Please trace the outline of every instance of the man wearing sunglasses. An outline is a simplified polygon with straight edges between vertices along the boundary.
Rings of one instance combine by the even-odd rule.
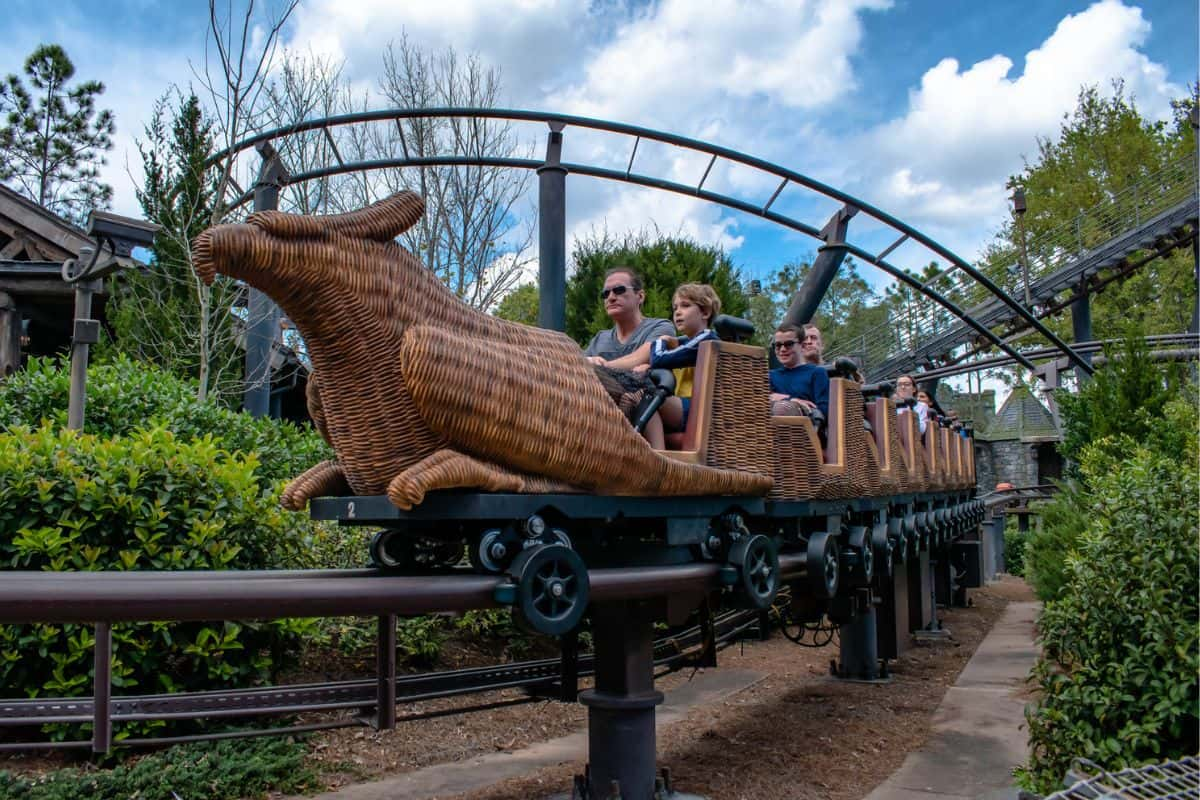
[[[823,344],[819,330],[813,325],[798,326],[783,324],[774,333],[773,349],[781,366],[769,372],[773,416],[810,416],[815,408],[824,416],[828,414],[829,380],[827,373],[820,365],[823,353]]]
[[[673,337],[676,333],[673,324],[668,320],[643,317],[641,309],[645,296],[641,279],[630,267],[616,267],[606,274],[601,297],[606,312],[614,324],[613,328],[600,331],[594,336],[585,349],[585,354],[591,363],[621,370],[633,370],[640,367],[648,368],[652,343],[661,336]]]

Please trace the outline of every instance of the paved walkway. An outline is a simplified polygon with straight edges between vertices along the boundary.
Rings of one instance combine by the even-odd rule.
[[[571,735],[532,745],[519,751],[492,753],[461,762],[436,765],[388,779],[349,786],[339,790],[316,796],[313,800],[422,800],[453,795],[484,788],[505,779],[526,774],[541,768],[568,762],[587,760],[587,732],[583,730]],[[713,704],[758,682],[766,676],[750,670],[718,669],[700,672],[693,680],[665,693],[665,702],[657,708],[656,726],[662,728],[685,717],[691,707]]]
[[[976,651],[954,685],[947,692],[935,714],[932,735],[923,748],[909,755],[899,769],[864,800],[951,800],[985,798],[989,800],[1015,800],[1018,791],[1013,786],[1012,769],[1026,759],[1027,732],[1023,713],[1025,702],[1019,695],[1038,652],[1034,640],[1034,622],[1039,604],[1032,602],[1011,602]]]

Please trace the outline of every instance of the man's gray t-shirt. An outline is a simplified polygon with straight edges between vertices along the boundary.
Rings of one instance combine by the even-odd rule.
[[[592,339],[585,349],[585,356],[598,356],[608,361],[628,355],[642,345],[655,340],[660,336],[675,336],[674,326],[667,319],[645,318],[623,344],[617,337],[615,327],[599,331]]]

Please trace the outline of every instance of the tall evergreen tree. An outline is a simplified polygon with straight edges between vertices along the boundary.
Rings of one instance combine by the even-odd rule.
[[[169,94],[160,99],[138,145],[143,161],[146,181],[137,195],[146,218],[163,226],[155,240],[153,266],[143,274],[129,275],[113,287],[115,305],[110,313],[119,349],[198,381],[200,398],[238,394],[241,385],[242,365],[236,342],[238,327],[231,311],[238,299],[238,289],[232,281],[221,276],[209,287],[193,271],[189,243],[212,222],[217,176],[213,170],[205,170],[204,163],[214,150],[213,123],[206,118],[196,95],[177,96],[178,106],[171,111]]]
[[[113,189],[99,180],[99,168],[105,163],[103,153],[112,148],[113,116],[109,110],[96,111],[96,99],[105,89],[99,81],[86,81],[71,88],[67,86],[76,69],[61,45],[40,45],[25,61],[24,70],[29,82],[28,89],[18,75],[10,74],[0,86],[0,107],[5,112],[0,127],[0,179],[42,206],[72,221],[81,222],[92,208],[108,208]]]
[[[627,236],[622,240],[605,235],[577,241],[572,255],[575,267],[566,288],[566,332],[580,343],[586,343],[597,331],[613,325],[604,311],[600,296],[606,270],[620,266],[632,267],[642,276],[646,296],[643,312],[648,317],[671,318],[671,303],[675,288],[684,282],[711,283],[722,301],[722,313],[743,317],[747,309],[747,298],[741,283],[741,275],[726,253],[718,247],[706,246],[686,238],[641,234]]]

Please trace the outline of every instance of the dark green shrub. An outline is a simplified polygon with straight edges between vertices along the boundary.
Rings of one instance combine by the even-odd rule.
[[[1062,484],[1054,498],[1037,505],[1038,513],[1033,528],[1026,534],[1022,557],[1023,575],[1041,600],[1046,601],[1057,598],[1065,586],[1067,574],[1067,557],[1074,552],[1086,526],[1085,508],[1089,500],[1077,484]]]
[[[126,800],[131,797],[146,800],[169,800],[173,797],[225,800],[264,796],[268,791],[294,793],[313,788],[317,775],[305,763],[307,747],[291,738],[281,738],[187,744],[144,756],[128,764],[104,770],[62,769],[35,778],[13,775],[0,770],[0,800]]]
[[[1029,533],[1016,530],[1005,529],[1004,536],[1004,558],[1005,570],[1008,574],[1024,578],[1025,572],[1025,554]]]
[[[1093,442],[1104,439],[1127,436],[1139,442],[1154,435],[1159,421],[1164,417],[1166,405],[1180,394],[1185,383],[1183,374],[1179,365],[1152,361],[1145,339],[1132,330],[1118,347],[1106,348],[1107,361],[1104,367],[1097,370],[1092,379],[1074,394],[1060,393],[1057,398],[1063,423],[1063,439],[1057,450],[1072,464],[1078,464],[1083,449]]]
[[[257,454],[258,473],[265,482],[291,478],[320,461],[331,457],[331,450],[315,431],[283,421],[254,417],[211,402],[198,402],[195,384],[146,363],[119,356],[109,362],[91,365],[88,374],[85,431],[104,437],[123,435],[155,424],[174,432],[180,441],[212,435],[226,451]],[[0,383],[0,427],[19,425],[37,427],[46,419],[61,427],[65,426],[69,393],[69,365],[65,360],[31,359],[26,368]]]
[[[46,426],[33,430],[19,426],[0,434],[0,568],[31,570],[253,569],[306,562],[305,543],[313,538],[307,518],[281,510],[275,489],[263,490],[256,474],[257,458],[229,454],[210,438],[181,442],[168,430],[153,428],[109,439]],[[113,684],[125,693],[194,690],[252,684],[265,680],[311,624],[307,621],[282,620],[258,623],[121,624],[114,627]],[[90,688],[92,628],[81,626],[24,625],[0,627],[0,696],[76,695]]]
[[[1027,711],[1032,758],[1020,776],[1027,788],[1046,793],[1058,788],[1072,757],[1085,757],[1110,770],[1194,754],[1199,733],[1197,675],[1200,671],[1200,641],[1198,637],[1200,551],[1197,544],[1197,472],[1194,434],[1192,447],[1171,455],[1141,449],[1113,468],[1101,448],[1086,448],[1080,462],[1091,489],[1089,505],[1078,510],[1087,522],[1074,553],[1067,558],[1064,591],[1046,606],[1038,622],[1043,650],[1032,676],[1041,691],[1038,703]]]

